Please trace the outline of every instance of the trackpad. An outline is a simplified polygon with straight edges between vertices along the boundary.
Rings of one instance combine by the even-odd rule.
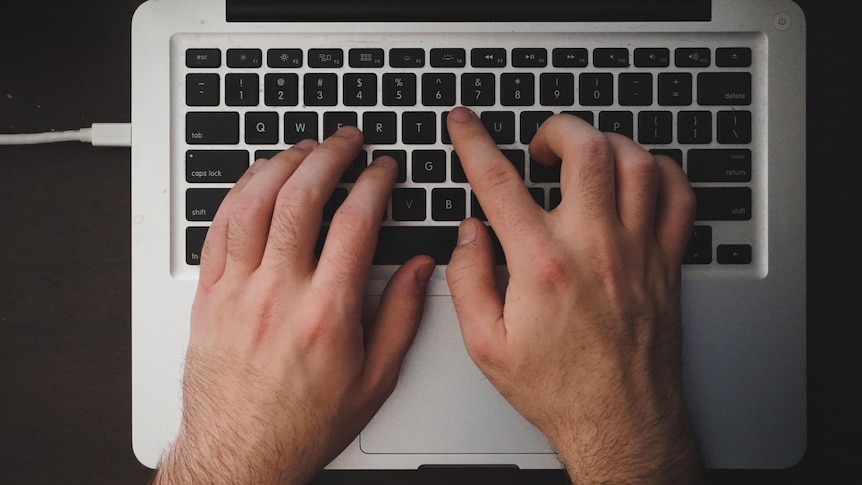
[[[553,452],[545,437],[510,406],[484,377],[466,353],[451,298],[447,296],[429,296],[426,304],[425,316],[416,339],[404,363],[398,384],[394,392],[360,436],[360,447],[364,453],[410,454],[549,453]]]

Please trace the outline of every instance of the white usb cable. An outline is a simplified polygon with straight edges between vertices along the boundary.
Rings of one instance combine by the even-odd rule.
[[[0,145],[27,145],[75,141],[89,143],[96,146],[131,147],[131,123],[93,123],[91,127],[67,131],[26,134],[0,134]]]

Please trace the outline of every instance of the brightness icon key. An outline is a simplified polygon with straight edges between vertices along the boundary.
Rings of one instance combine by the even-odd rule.
[[[300,49],[269,49],[267,52],[267,66],[273,68],[299,68],[303,66],[303,51]]]
[[[227,66],[231,68],[258,68],[262,66],[262,51],[259,49],[244,49],[239,48],[235,49],[228,49],[227,54]]]

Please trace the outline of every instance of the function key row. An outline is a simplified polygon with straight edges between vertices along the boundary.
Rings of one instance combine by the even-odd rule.
[[[388,50],[388,66],[394,68],[421,68],[427,65],[436,68],[459,68],[468,66],[480,68],[500,68],[509,66],[521,68],[541,68],[550,65],[559,68],[581,68],[590,66],[590,51],[585,48],[554,48],[550,52],[545,48],[525,48],[511,48],[511,54],[504,48],[473,48],[468,52],[463,48],[432,48],[427,51],[422,48],[392,48]],[[672,60],[675,67],[694,68],[706,68],[714,64],[718,67],[750,67],[752,63],[752,52],[750,48],[742,47],[718,48],[714,50],[705,48],[676,48],[673,52],[668,48],[638,48],[631,54],[628,48],[596,48],[592,50],[592,66],[602,68],[628,68],[633,62],[635,67],[652,68],[670,67]],[[226,51],[226,65],[230,68],[259,68],[265,65],[271,68],[301,68],[306,64],[312,68],[340,68],[346,65],[353,68],[383,68],[386,64],[386,54],[383,48],[356,48],[348,50],[346,58],[344,50],[339,48],[308,48],[307,59],[304,51],[298,48],[268,49],[265,56],[262,49],[233,48]],[[213,48],[197,48],[186,50],[186,67],[191,68],[218,68],[222,66],[222,50]]]

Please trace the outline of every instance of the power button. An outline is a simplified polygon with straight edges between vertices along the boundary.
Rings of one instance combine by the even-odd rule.
[[[779,12],[774,18],[774,25],[777,30],[784,31],[788,30],[791,26],[791,15],[785,12]]]

